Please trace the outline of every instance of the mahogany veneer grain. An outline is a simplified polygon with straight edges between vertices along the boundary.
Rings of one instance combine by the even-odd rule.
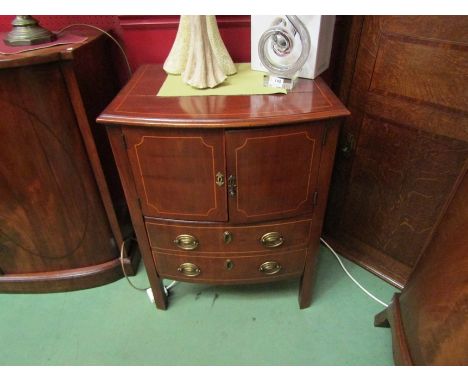
[[[132,227],[106,134],[96,126],[95,117],[117,92],[119,87],[115,80],[112,64],[105,55],[109,48],[109,40],[102,35],[90,34],[84,43],[59,46],[0,57],[0,111],[2,119],[0,126],[0,262],[0,292],[48,292],[81,289],[104,284],[122,277],[118,247],[123,239],[132,235]],[[134,248],[124,260],[127,273],[133,274],[139,258],[138,248]]]

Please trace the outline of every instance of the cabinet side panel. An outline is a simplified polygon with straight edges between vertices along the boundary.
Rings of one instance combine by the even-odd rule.
[[[133,232],[127,206],[108,138],[104,127],[97,124],[96,119],[99,114],[114,98],[121,86],[118,78],[116,69],[118,64],[112,58],[115,48],[111,39],[104,35],[100,36],[81,46],[74,53],[73,61],[61,65],[67,79],[70,91],[73,95],[73,81],[68,76],[74,76],[79,89],[79,98],[83,105],[86,113],[86,121],[80,121],[83,136],[91,134],[95,144],[91,149],[89,143],[85,141],[88,151],[92,151],[94,155],[88,154],[94,167],[98,166],[101,170],[94,172],[105,204],[109,203],[107,210],[111,223],[116,216],[118,227],[112,226],[115,238],[130,236]],[[75,109],[77,109],[77,102],[73,100]],[[69,65],[73,69],[67,70]],[[94,151],[98,155],[95,159]],[[101,179],[104,175],[105,180]]]
[[[113,259],[115,252],[109,225],[92,174],[60,71],[56,63],[0,71],[0,101],[3,121],[0,125],[0,189],[1,196],[0,211],[0,267],[5,274],[54,271],[100,264]]]
[[[402,321],[414,363],[418,365],[466,365],[468,360],[468,322],[467,318],[468,310],[468,238],[466,234],[468,230],[468,185],[467,166],[461,179],[461,183],[433,237],[430,245],[422,256],[401,295],[400,300]]]

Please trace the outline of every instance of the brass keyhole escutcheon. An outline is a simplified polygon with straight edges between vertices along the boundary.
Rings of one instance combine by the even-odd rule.
[[[199,275],[201,271],[200,268],[196,265],[192,263],[182,263],[178,268],[178,272],[182,273],[184,275],[190,277],[195,277]]]
[[[224,174],[223,174],[220,172],[219,171],[216,175],[216,183],[219,187],[223,186],[225,182],[224,179]]]
[[[225,268],[228,270],[232,270],[232,269],[234,266],[234,264],[232,260],[229,259],[225,261]]]
[[[178,247],[182,249],[187,251],[196,249],[198,247],[199,243],[198,239],[194,236],[189,234],[181,234],[174,239],[174,244]]]
[[[259,267],[259,271],[265,274],[269,275],[273,275],[278,273],[281,269],[282,268],[280,264],[275,261],[269,261],[264,263]]]
[[[227,244],[231,243],[233,237],[232,233],[228,231],[224,231],[223,234],[223,240],[225,244]]]

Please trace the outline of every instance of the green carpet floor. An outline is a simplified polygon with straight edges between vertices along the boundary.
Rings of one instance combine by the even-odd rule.
[[[310,308],[300,311],[297,300],[298,280],[267,284],[244,286],[214,286],[179,283],[171,289],[170,308],[166,311],[158,311],[149,301],[145,293],[130,288],[125,279],[97,288],[75,292],[32,295],[0,294],[0,365],[393,365],[390,329],[373,328],[373,318],[383,307],[370,299],[351,282],[330,252],[322,247],[319,262],[314,299]],[[388,302],[396,289],[356,265],[344,260],[351,273],[366,287],[378,297]],[[140,267],[139,274],[131,279],[141,287],[148,285],[144,268]]]

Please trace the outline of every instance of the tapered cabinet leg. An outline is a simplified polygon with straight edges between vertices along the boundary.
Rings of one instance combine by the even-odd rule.
[[[166,310],[168,306],[168,297],[165,292],[164,289],[163,282],[160,280],[158,280],[158,286],[155,288],[152,287],[152,289],[155,301],[156,307],[161,310]]]
[[[315,274],[317,255],[316,251],[313,253],[307,255],[303,274],[300,281],[299,298],[299,304],[301,310],[307,308],[311,305],[312,299],[313,289],[315,282]]]

